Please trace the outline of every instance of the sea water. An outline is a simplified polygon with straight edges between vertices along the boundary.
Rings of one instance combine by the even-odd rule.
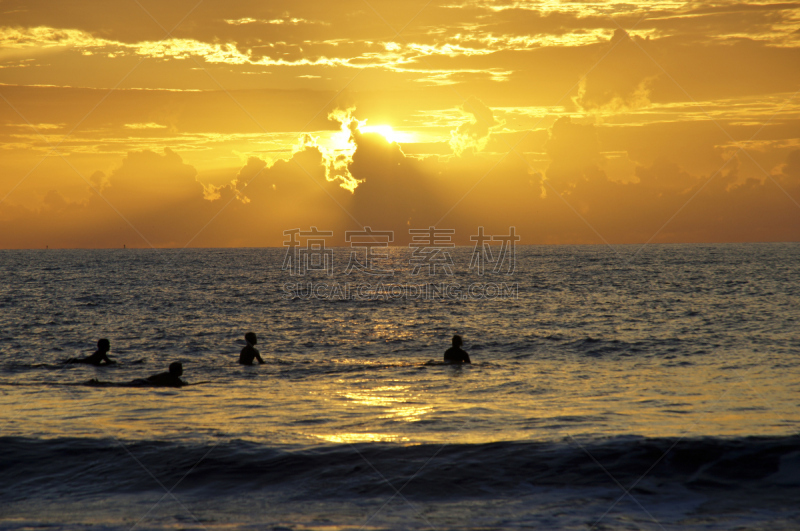
[[[488,528],[661,529],[796,528],[800,526],[800,303],[800,244],[762,244],[609,246],[517,246],[511,266],[497,272],[470,270],[473,248],[449,249],[449,263],[415,273],[408,249],[390,248],[380,265],[388,274],[347,271],[351,249],[334,249],[329,270],[292,271],[284,249],[54,250],[0,252],[0,528],[203,529],[235,527],[310,529],[484,529]],[[188,386],[180,389],[117,386],[164,370],[173,361],[182,361]],[[100,337],[111,340],[111,367],[62,364],[64,359],[89,355]],[[462,335],[473,364],[449,367],[438,363],[454,334]],[[238,356],[247,331],[257,332],[264,365],[240,366]],[[106,385],[84,385],[93,378]]]

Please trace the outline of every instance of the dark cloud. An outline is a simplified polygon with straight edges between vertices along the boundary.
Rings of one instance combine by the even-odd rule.
[[[557,120],[551,129],[549,139],[544,147],[551,161],[546,174],[548,183],[559,193],[568,193],[579,184],[594,180],[606,180],[605,174],[600,170],[599,164],[602,160],[602,156],[599,150],[599,142],[594,125],[586,125],[573,123],[569,117],[562,117]]]
[[[785,163],[780,166],[777,176],[779,182],[785,186],[796,188],[800,186],[800,149],[794,149],[788,153]],[[800,197],[795,196],[794,200],[800,200]]]
[[[194,169],[171,151],[130,153],[108,179],[105,200],[93,193],[85,201],[68,201],[56,192],[48,193],[39,209],[31,210],[5,203],[0,208],[2,247],[42,247],[57,241],[64,246],[147,246],[119,215],[124,215],[142,235],[157,246],[244,246],[281,245],[284,230],[315,226],[338,234],[332,243],[343,244],[343,232],[369,225],[375,230],[395,230],[398,245],[408,243],[408,229],[432,226],[456,229],[458,243],[467,245],[480,224],[491,233],[504,233],[514,224],[525,243],[602,243],[602,238],[612,243],[659,242],[800,240],[800,209],[787,196],[800,197],[800,150],[792,150],[775,175],[784,190],[768,179],[744,179],[739,175],[741,156],[714,173],[694,175],[669,159],[635,167],[638,182],[620,183],[609,180],[603,170],[595,127],[561,119],[553,125],[546,147],[551,162],[545,174],[549,184],[566,192],[555,195],[523,158],[513,153],[501,159],[482,156],[412,158],[379,135],[354,132],[355,151],[348,169],[361,182],[353,193],[326,179],[325,154],[313,146],[305,146],[290,159],[267,166],[252,157],[240,170],[231,173],[231,183],[216,190],[220,196],[211,202],[203,196],[209,191],[196,181]],[[152,202],[132,200],[150,194]]]
[[[503,124],[495,118],[493,111],[475,96],[470,96],[459,108],[468,118],[451,133],[450,145],[455,155],[460,155],[469,150],[473,152],[479,151],[486,147],[489,140],[490,131]]]
[[[581,109],[588,112],[599,111],[620,111],[643,108],[649,105],[650,84],[662,73],[648,54],[649,43],[638,37],[631,37],[625,30],[617,29],[611,41],[596,52],[596,65],[582,81],[578,95],[573,98],[573,102]],[[654,53],[651,49],[650,54]]]

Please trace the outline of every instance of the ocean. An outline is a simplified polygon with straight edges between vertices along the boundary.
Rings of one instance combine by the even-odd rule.
[[[417,271],[406,248],[389,248],[381,275],[348,268],[351,249],[337,248],[304,274],[287,267],[286,249],[50,250],[1,251],[0,261],[0,529],[450,529],[799,529],[800,521],[800,243],[617,246],[517,246],[511,265],[499,271],[469,269],[473,249],[456,246],[439,266]],[[185,388],[128,387],[123,384],[166,370],[173,360],[183,363]],[[65,359],[90,355],[99,338],[109,338],[115,366],[101,367],[62,363]],[[440,364],[453,334],[460,334],[473,364],[456,366]],[[264,365],[239,366],[238,355],[247,332],[256,332]]]

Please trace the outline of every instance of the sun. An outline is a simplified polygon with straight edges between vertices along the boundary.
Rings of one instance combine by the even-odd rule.
[[[405,131],[396,131],[389,125],[365,125],[360,125],[359,130],[363,133],[376,133],[381,135],[390,143],[408,143],[413,142],[413,133]]]
[[[417,134],[411,131],[401,131],[395,130],[392,126],[387,124],[375,125],[367,125],[367,119],[363,120],[358,120],[348,115],[340,114],[328,116],[340,122],[340,130],[333,133],[323,134],[319,137],[315,137],[320,146],[340,152],[352,153],[355,149],[355,145],[352,140],[351,135],[351,128],[354,122],[359,132],[363,134],[379,134],[389,143],[407,144],[419,142]]]

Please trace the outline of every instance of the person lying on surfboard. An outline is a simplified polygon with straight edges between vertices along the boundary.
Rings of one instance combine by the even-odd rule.
[[[150,385],[168,387],[181,387],[188,384],[179,377],[183,374],[182,362],[174,362],[169,365],[169,371],[152,375],[145,379]]]
[[[182,362],[174,362],[169,365],[169,371],[152,375],[146,378],[139,378],[127,383],[107,382],[96,379],[92,379],[82,384],[95,387],[173,387],[177,388],[189,385],[196,385],[200,383],[210,383],[208,382],[197,382],[194,384],[190,384],[180,378],[183,373]]]

